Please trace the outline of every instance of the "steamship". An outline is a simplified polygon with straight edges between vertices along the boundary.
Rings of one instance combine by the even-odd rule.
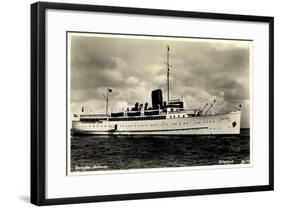
[[[167,49],[167,101],[163,101],[162,90],[160,89],[153,90],[151,94],[152,102],[152,106],[148,108],[148,103],[142,104],[136,103],[135,106],[129,109],[118,112],[108,112],[108,99],[111,89],[107,89],[106,100],[106,112],[102,114],[86,113],[82,111],[79,115],[75,113],[75,119],[72,120],[72,127],[71,131],[72,135],[79,134],[106,135],[189,135],[224,135],[240,134],[240,126],[241,110],[239,108],[231,112],[223,113],[209,113],[214,104],[206,103],[202,108],[185,108],[183,99],[169,99],[169,88],[170,83],[169,78],[170,74],[169,55],[169,45]]]

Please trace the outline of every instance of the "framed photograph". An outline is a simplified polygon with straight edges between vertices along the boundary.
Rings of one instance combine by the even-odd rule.
[[[207,13],[167,10],[38,2],[31,5],[31,203],[38,205],[93,202],[214,194],[273,190],[273,85],[273,45],[273,17]]]

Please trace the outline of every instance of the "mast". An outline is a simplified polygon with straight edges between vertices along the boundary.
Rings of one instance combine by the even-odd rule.
[[[108,115],[108,109],[109,97],[109,93],[113,92],[112,91],[112,89],[108,88],[106,90],[106,97],[105,95],[106,103],[106,113],[104,114]]]
[[[107,89],[106,98],[106,113],[104,114],[108,115],[108,95],[109,93]]]
[[[167,104],[169,104],[169,90],[170,86],[169,77],[170,72],[169,59],[169,46],[167,46]]]

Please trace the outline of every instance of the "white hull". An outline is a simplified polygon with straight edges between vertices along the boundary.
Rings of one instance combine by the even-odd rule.
[[[112,121],[106,120],[100,123],[91,123],[89,122],[85,123],[78,121],[73,122],[73,126],[72,131],[74,133],[86,134],[99,135],[223,135],[240,134],[240,123],[241,111],[235,111],[230,113],[213,115],[198,116],[192,117],[181,117],[177,115],[174,119],[174,116],[167,115],[165,119],[124,121]]]

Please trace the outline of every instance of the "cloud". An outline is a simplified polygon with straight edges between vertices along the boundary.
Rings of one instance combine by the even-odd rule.
[[[250,41],[216,40],[218,41],[203,39],[161,38],[145,38],[130,36],[98,35],[90,35],[88,36],[76,34],[71,37],[71,48],[70,52],[71,64],[71,99],[73,112],[80,110],[82,105],[89,105],[100,111],[104,111],[105,102],[104,97],[107,88],[112,88],[113,92],[110,95],[110,109],[125,108],[132,105],[136,102],[144,103],[148,101],[151,106],[151,91],[158,88],[162,89],[164,98],[166,99],[166,87],[167,79],[166,75],[167,69],[165,64],[167,61],[167,44],[170,48],[170,53],[171,97],[182,97],[186,102],[186,107],[197,106],[201,106],[215,98],[218,110],[231,110],[232,106],[237,106],[241,103],[247,103],[245,106],[245,112],[249,114],[249,101],[250,97],[249,86],[250,81],[249,60]],[[244,117],[249,120],[248,115]]]

